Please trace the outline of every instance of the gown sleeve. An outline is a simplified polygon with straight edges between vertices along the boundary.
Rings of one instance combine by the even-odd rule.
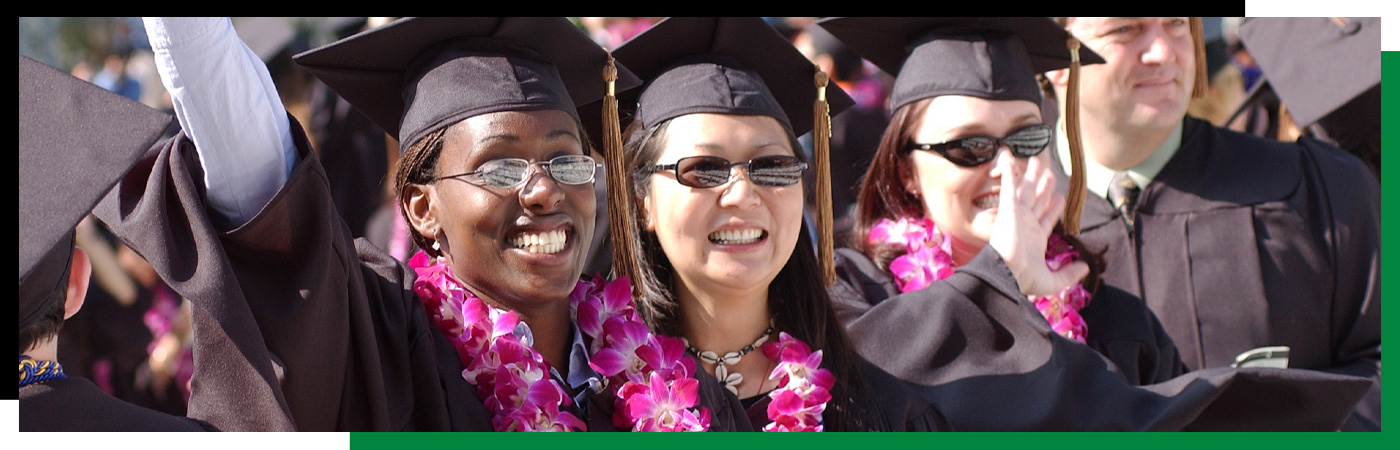
[[[300,158],[287,183],[246,224],[224,233],[212,220],[204,200],[194,145],[181,135],[127,175],[94,212],[157,269],[157,273],[195,304],[195,388],[191,398],[191,415],[224,430],[379,431],[439,430],[490,431],[490,415],[460,374],[461,367],[449,343],[433,329],[411,288],[412,276],[401,264],[363,240],[351,240],[329,197],[326,180],[299,126],[293,128]]]
[[[967,430],[1336,430],[1369,386],[1369,380],[1312,371],[1289,369],[1209,369],[1188,373],[1162,383],[1139,387],[1130,385],[1114,365],[1093,349],[1057,335],[1017,290],[1007,267],[994,252],[987,248],[950,277],[918,291],[895,295],[887,275],[857,251],[845,249],[838,252],[838,282],[829,291],[859,352],[873,364],[906,381],[949,419],[954,429]]]
[[[1360,160],[1332,146],[1305,138],[1298,142],[1312,150],[1303,152],[1307,159],[1308,173],[1322,205],[1326,205],[1317,221],[1321,222],[1335,275],[1330,327],[1334,366],[1326,371],[1370,378],[1373,382],[1356,412],[1343,427],[1344,430],[1380,430],[1381,420],[1380,211],[1380,185]]]

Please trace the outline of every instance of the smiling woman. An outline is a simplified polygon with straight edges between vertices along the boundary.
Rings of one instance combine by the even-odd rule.
[[[487,302],[521,312],[528,318],[567,317],[567,302],[556,301],[567,297],[582,271],[588,244],[579,242],[579,236],[591,237],[596,205],[591,184],[595,162],[585,154],[581,128],[568,113],[558,110],[504,111],[474,116],[445,128],[439,146],[415,145],[407,151],[431,153],[406,157],[400,171],[405,177],[400,188],[403,210],[421,247],[446,260],[460,279]],[[569,156],[580,157],[589,177],[582,182],[565,183],[551,174],[566,168]],[[547,358],[562,368],[562,352],[543,352]],[[554,166],[552,170],[535,170],[531,160]],[[478,174],[474,182],[463,174]],[[567,321],[559,324],[567,330]]]
[[[803,215],[803,189],[799,184],[807,159],[795,136],[823,125],[824,104],[818,101],[817,69],[762,19],[670,17],[617,49],[615,55],[649,83],[637,94],[637,111],[626,133],[627,166],[637,175],[633,182],[640,288],[639,313],[658,333],[686,338],[686,350],[742,400],[753,428],[768,431],[923,431],[949,429],[939,411],[921,400],[905,384],[857,356],[839,324],[821,282],[822,272]],[[838,87],[827,86],[826,97],[835,113],[854,103]]]
[[[365,241],[352,241],[333,209],[324,175],[294,121],[260,107],[229,111],[218,99],[177,97],[187,134],[159,156],[161,162],[132,178],[187,186],[201,183],[182,162],[193,152],[210,164],[231,160],[223,136],[266,136],[292,168],[246,216],[228,218],[236,230],[223,234],[203,220],[203,195],[190,190],[173,199],[160,196],[168,190],[135,180],[116,195],[155,208],[150,214],[118,215],[114,222],[131,229],[153,229],[137,242],[149,253],[167,251],[199,262],[200,271],[243,293],[217,305],[235,313],[196,314],[196,334],[209,344],[267,348],[273,360],[247,361],[280,404],[263,406],[274,419],[244,414],[229,392],[221,393],[226,410],[208,421],[226,429],[260,429],[259,420],[284,419],[300,430],[465,431],[731,430],[738,406],[713,379],[684,363],[679,340],[655,336],[633,314],[627,282],[580,279],[595,221],[593,135],[601,136],[608,120],[574,106],[605,97],[605,80],[624,90],[640,83],[628,70],[613,65],[605,52],[563,18],[406,18],[299,55],[297,61],[406,146],[396,180],[399,205],[421,249],[406,268]],[[166,86],[184,86],[183,92],[268,93],[248,80],[221,85],[218,71],[206,78],[193,70],[203,54],[221,55],[197,39],[208,34],[242,45],[221,31],[228,21],[201,21],[215,30],[187,29],[152,33],[153,42],[174,44],[162,56]],[[235,53],[220,63],[256,74],[261,67]],[[278,128],[240,120],[206,121],[220,115],[231,118],[253,117],[291,130],[279,138]],[[228,371],[197,371],[195,376],[233,376]],[[231,186],[210,182],[209,192],[227,192]],[[210,165],[205,173],[222,173],[229,168]],[[187,277],[175,284],[207,283]]]

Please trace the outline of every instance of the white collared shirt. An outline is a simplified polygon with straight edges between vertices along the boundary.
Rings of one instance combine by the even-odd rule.
[[[1145,188],[1171,159],[1180,148],[1185,121],[1179,123],[1165,141],[1145,160],[1126,170],[1128,176],[1141,188]],[[1100,164],[1092,159],[1085,157],[1085,170],[1086,187],[1089,191],[1101,198],[1107,198],[1112,178],[1118,172]],[[1063,117],[1057,122],[1057,141],[1056,148],[1060,162],[1065,174],[1071,174],[1069,147]]]
[[[572,344],[570,348],[569,357],[570,362],[567,377],[561,375],[554,366],[550,366],[551,377],[558,381],[566,383],[570,387],[581,392],[579,397],[573,399],[581,405],[585,403],[586,397],[589,392],[598,392],[603,388],[602,377],[589,365],[590,359],[587,345],[577,325],[571,322],[571,328],[573,336]],[[525,344],[533,348],[533,333],[526,322],[522,321],[511,332]],[[585,386],[589,387],[586,391],[581,388]]]

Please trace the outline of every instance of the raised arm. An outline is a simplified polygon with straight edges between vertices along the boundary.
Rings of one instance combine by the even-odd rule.
[[[143,19],[163,85],[170,92],[176,115],[185,132],[194,142],[199,154],[210,208],[228,229],[237,227],[255,215],[287,180],[296,160],[289,120],[265,65],[238,37],[229,18],[148,18]]]

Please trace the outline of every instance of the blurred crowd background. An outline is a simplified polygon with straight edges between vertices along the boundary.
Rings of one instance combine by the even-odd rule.
[[[90,379],[109,394],[130,402],[181,416],[185,412],[191,369],[189,307],[155,275],[148,264],[90,218],[78,226],[78,245],[86,250],[94,265],[94,278],[84,310],[66,323],[60,335],[60,362],[69,373]],[[305,128],[330,179],[335,202],[351,231],[405,260],[415,251],[400,214],[392,207],[390,175],[398,157],[398,143],[291,61],[295,54],[388,22],[390,18],[232,18],[244,42],[265,62],[287,109]],[[19,52],[154,108],[171,110],[170,98],[161,84],[140,18],[19,18]],[[886,100],[893,78],[856,56],[828,34],[811,27],[817,17],[774,17],[766,19],[855,99],[858,105],[832,119],[833,202],[838,234],[850,228],[855,192],[889,118]],[[1192,102],[1190,114],[1235,130],[1290,141],[1305,133],[1323,133],[1292,122],[1276,94],[1259,88],[1264,73],[1238,35],[1240,17],[1207,18],[1209,94]],[[656,17],[576,17],[570,19],[600,45],[611,50],[663,18]],[[1379,114],[1376,110],[1374,136],[1342,145],[1368,162],[1379,179]],[[584,273],[606,273],[608,252],[595,243],[595,261]]]

